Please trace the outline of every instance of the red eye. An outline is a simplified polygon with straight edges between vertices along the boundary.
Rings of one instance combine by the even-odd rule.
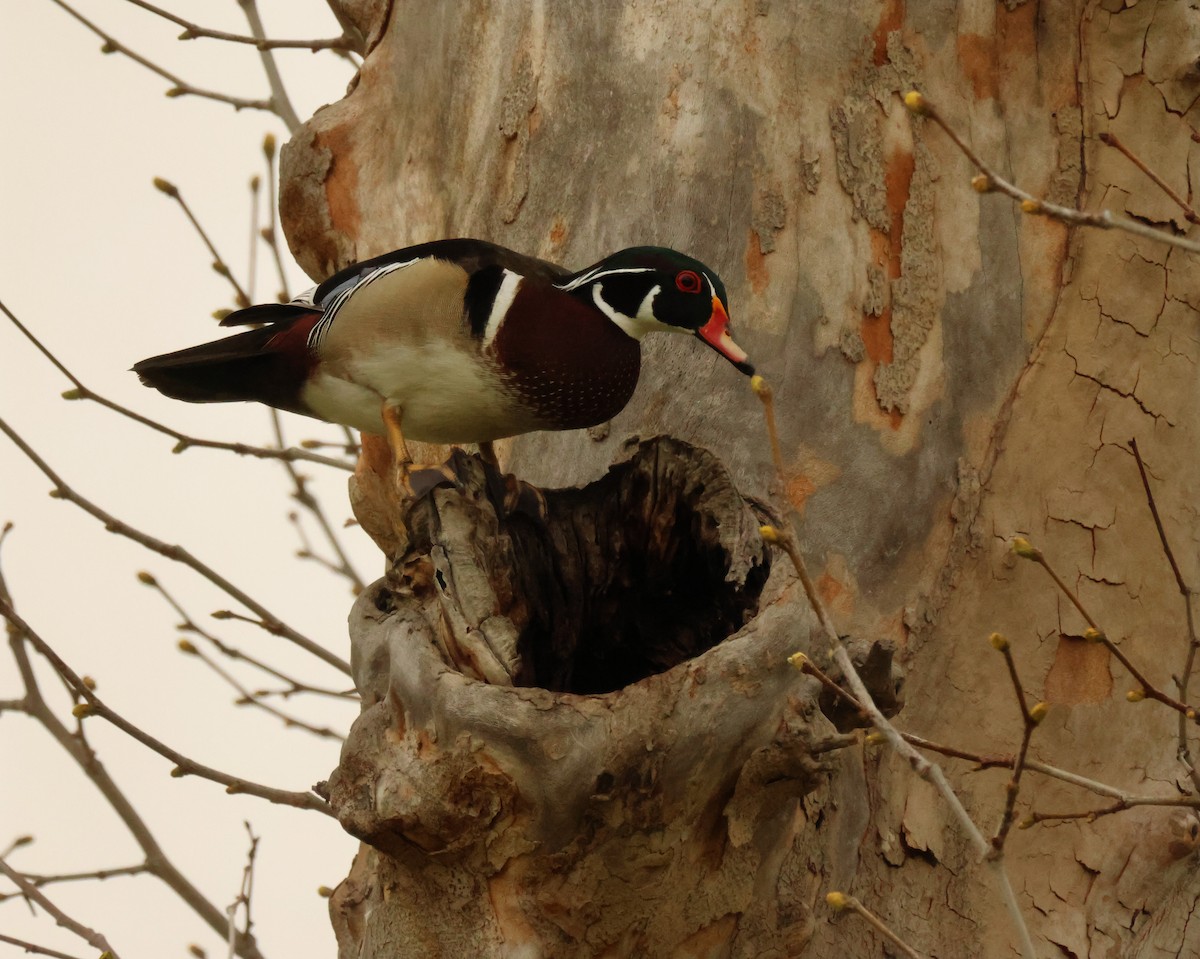
[[[686,270],[679,273],[676,278],[676,284],[679,290],[686,293],[699,293],[702,288],[702,281],[699,275],[695,271]]]

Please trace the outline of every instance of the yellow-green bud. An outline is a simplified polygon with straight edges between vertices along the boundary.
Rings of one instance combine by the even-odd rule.
[[[1029,709],[1030,717],[1033,722],[1039,724],[1043,721],[1047,714],[1050,706],[1045,702],[1039,702]]]
[[[66,400],[79,400],[84,398],[84,394],[83,390],[76,388],[61,392],[61,397]]]
[[[835,910],[840,911],[846,909],[849,905],[849,898],[843,893],[839,891],[832,891],[827,894],[825,898],[828,905]]]
[[[185,91],[182,87],[176,86],[169,89],[165,92],[165,96],[169,98],[176,98],[184,95]]]
[[[1003,652],[1009,649],[1010,645],[1009,641],[1000,632],[992,632],[989,637],[989,642],[994,649],[998,651]]]
[[[870,745],[883,745],[886,741],[886,736],[877,730],[867,733],[864,739],[865,744]]]
[[[1017,825],[1017,829],[1026,829],[1030,828],[1035,825],[1035,820],[1031,818],[1027,818],[1020,821]]]
[[[210,615],[214,619],[221,620],[225,620],[233,618],[233,613],[228,610],[220,610],[212,612]]]
[[[182,778],[188,775],[187,771],[182,766],[176,766],[171,769],[170,776],[173,778]]]
[[[261,179],[259,175],[255,174],[251,178],[249,182],[250,189],[255,192],[256,192],[260,189]]]
[[[153,180],[154,187],[165,194],[172,197],[178,196],[178,190],[175,185],[163,178],[156,176]]]
[[[138,581],[144,585],[151,586],[157,585],[155,577],[147,571],[139,571],[137,574]]]
[[[929,116],[930,110],[928,102],[920,92],[913,90],[905,94],[903,98],[904,104],[912,113],[922,116]]]
[[[203,948],[196,944],[189,944],[188,949],[189,954],[198,959],[206,959],[207,954]]]
[[[985,174],[980,174],[972,178],[971,183],[972,188],[977,192],[982,194],[991,192],[994,188],[994,182],[991,177]]]
[[[234,312],[228,308],[220,308],[213,311],[211,315],[215,319],[219,321],[223,320]]]
[[[102,45],[100,49],[101,53],[106,55],[116,53],[118,49],[117,45],[110,40],[106,40]]]
[[[1086,641],[1093,643],[1101,642],[1106,638],[1103,632],[1093,627],[1090,627],[1085,630],[1083,636]]]
[[[76,719],[81,719],[91,715],[96,711],[94,707],[91,703],[85,702],[77,704],[72,710],[72,714]]]
[[[1041,202],[1033,199],[1025,199],[1020,204],[1020,209],[1027,214],[1038,214],[1043,212],[1043,206]]]
[[[276,146],[276,140],[274,134],[268,132],[264,137],[262,147],[264,155],[269,159],[274,157]]]
[[[1027,539],[1018,536],[1013,538],[1011,542],[1012,551],[1018,556],[1025,559],[1036,560],[1041,560],[1042,554],[1040,550],[1033,546]]]
[[[97,688],[97,682],[93,677],[86,675],[82,677],[82,682],[85,687],[86,688],[93,691]]]
[[[809,661],[809,657],[804,652],[797,652],[788,657],[788,663],[798,670],[803,671]]]
[[[1139,688],[1129,690],[1126,694],[1126,698],[1128,702],[1135,703],[1143,701],[1146,695],[1144,690]]]
[[[27,835],[22,835],[13,840],[12,844],[12,848],[18,848],[33,843],[34,839],[32,835],[25,834]]]
[[[182,653],[193,655],[197,655],[198,651],[193,643],[186,639],[182,639],[177,642],[177,647]]]
[[[771,388],[763,376],[756,374],[751,377],[750,384],[752,389],[755,394],[761,396],[766,395],[770,396]]]
[[[323,898],[330,898],[333,894],[334,890],[328,886],[320,885],[317,890],[318,895]]]
[[[225,790],[227,794],[239,794],[244,792],[244,784],[236,782],[228,785]]]
[[[771,525],[762,525],[759,530],[760,534],[765,541],[772,544],[776,544],[780,542],[782,538],[777,528]]]

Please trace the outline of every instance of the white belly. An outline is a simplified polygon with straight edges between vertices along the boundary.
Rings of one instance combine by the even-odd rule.
[[[395,346],[343,362],[337,376],[319,367],[302,392],[304,403],[323,419],[381,435],[385,432],[380,411],[384,401],[402,410],[402,427],[406,437],[418,441],[437,443],[481,442],[545,428],[547,424],[532,414],[524,411],[503,390],[496,374],[476,358],[442,342],[408,346]]]

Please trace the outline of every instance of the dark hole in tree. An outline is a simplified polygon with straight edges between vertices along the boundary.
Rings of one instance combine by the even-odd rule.
[[[493,542],[475,542],[475,556],[487,572],[501,609],[520,631],[517,684],[582,694],[611,692],[698,655],[738,631],[755,613],[769,570],[769,554],[758,532],[760,520],[736,491],[722,464],[711,453],[662,436],[640,444],[631,457],[583,489],[545,490],[546,522],[517,512],[500,521]]]

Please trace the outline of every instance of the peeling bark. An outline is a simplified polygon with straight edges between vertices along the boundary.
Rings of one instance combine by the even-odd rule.
[[[1183,610],[1125,444],[1137,437],[1187,582],[1199,587],[1200,274],[1191,258],[1116,232],[1078,232],[969,189],[970,166],[938,131],[906,115],[897,95],[915,84],[998,170],[1037,196],[1186,230],[1184,215],[1126,159],[1095,138],[1111,130],[1186,197],[1200,193],[1195,11],[1168,0],[807,5],[783,3],[425,4],[396,0],[353,92],[314,117],[284,151],[283,214],[292,250],[314,274],[413,241],[474,234],[577,268],[627,244],[663,242],[697,255],[723,273],[739,338],[776,390],[786,474],[777,491],[756,400],[713,358],[673,338],[646,342],[643,380],[630,406],[601,431],[523,436],[503,448],[507,469],[543,487],[586,483],[603,474],[630,436],[666,433],[715,452],[748,498],[782,497],[801,519],[804,549],[841,632],[859,638],[862,661],[893,648],[906,669],[903,726],[930,738],[987,754],[1014,750],[1021,729],[1004,669],[984,643],[994,629],[1011,637],[1027,693],[1052,704],[1031,755],[1127,790],[1186,790],[1172,715],[1122,698],[1131,681],[1102,648],[1080,646],[1083,619],[1006,544],[1019,533],[1043,548],[1107,631],[1167,691],[1183,660]],[[530,681],[571,689],[586,628],[604,625],[618,604],[571,612],[571,590],[543,591],[516,575],[507,593],[478,552],[449,550],[451,519],[491,537],[509,521],[441,490],[426,508],[449,522],[414,529],[430,560],[393,563],[391,586],[413,579],[415,607],[356,608],[356,672],[370,702],[335,781],[348,824],[372,841],[334,901],[344,956],[418,955],[875,955],[875,934],[851,922],[828,922],[820,899],[832,887],[855,893],[926,954],[1009,957],[1014,942],[997,900],[932,791],[890,755],[853,747],[827,755],[828,775],[807,766],[830,728],[781,659],[807,640],[809,621],[777,567],[761,591],[708,608],[725,626],[701,638],[683,627],[630,686],[619,669],[588,695],[518,685]],[[1186,815],[1149,806],[1131,813],[1013,832],[1005,856],[1042,955],[1198,958],[1200,884]],[[355,482],[358,513],[390,558],[405,558],[414,541],[390,519],[386,486],[366,463]],[[1004,806],[1004,774],[944,764],[976,819],[990,829]],[[1017,811],[1092,809],[1099,800],[1075,787],[1028,775]],[[537,615],[515,613],[525,590],[553,613],[545,663],[521,655]],[[517,531],[502,542],[521,565],[562,556],[562,541]],[[612,539],[612,529],[574,516],[596,491],[564,494],[554,527]],[[509,717],[522,734],[494,744],[468,718]],[[711,762],[696,745],[736,731],[747,740]],[[621,624],[627,655],[652,628],[636,617]],[[441,604],[436,576],[450,571],[458,600]],[[704,780],[689,792],[681,756],[695,760]],[[491,592],[472,593],[472,562]],[[694,689],[709,712],[684,710]],[[538,764],[565,772],[543,782]]]

